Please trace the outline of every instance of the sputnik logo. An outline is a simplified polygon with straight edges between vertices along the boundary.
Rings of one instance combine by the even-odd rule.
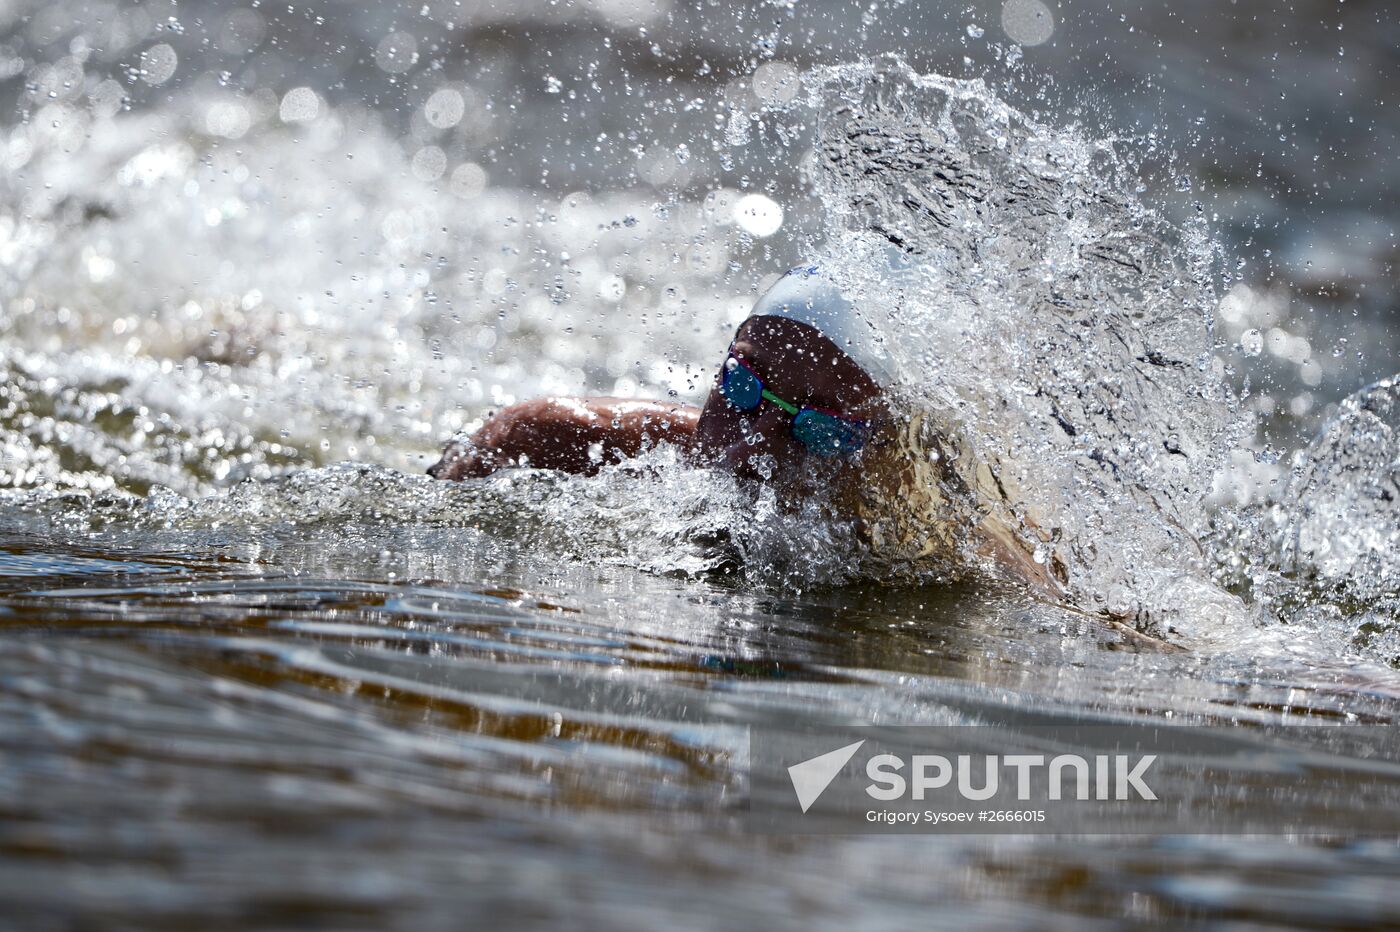
[[[788,771],[803,814],[811,807],[864,743],[864,739],[830,752],[814,757],[789,767]]]

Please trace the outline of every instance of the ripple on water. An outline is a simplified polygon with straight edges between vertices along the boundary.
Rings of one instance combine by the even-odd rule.
[[[1262,724],[1286,720],[1393,722],[1395,671],[1334,657],[1338,640],[1233,626],[1211,653],[1155,652],[1093,619],[984,583],[875,586],[889,567],[815,500],[795,509],[657,455],[589,480],[522,471],[456,487],[412,475],[440,439],[515,396],[582,390],[699,395],[727,334],[747,310],[758,250],[719,206],[620,191],[548,203],[468,177],[471,199],[446,201],[410,167],[391,132],[327,101],[304,127],[225,101],[216,114],[243,132],[235,148],[209,133],[210,101],[194,95],[60,138],[42,118],[0,132],[25,169],[0,176],[6,258],[0,298],[0,508],[0,900],[60,925],[229,923],[442,926],[497,912],[592,927],[626,914],[648,928],[680,915],[718,926],[820,922],[928,924],[930,900],[962,924],[1005,925],[1123,915],[1250,922],[1394,923],[1395,846],[1235,840],[771,840],[742,835],[747,727],[799,729],[836,722],[1012,722],[1039,715]],[[885,64],[818,70],[790,109],[820,116],[816,180],[848,286],[887,297],[869,323],[903,369],[902,391],[946,430],[974,511],[994,513],[1044,560],[1059,559],[1090,609],[1191,613],[1214,596],[1193,588],[1204,493],[1236,418],[1211,356],[1211,245],[1199,228],[1176,229],[1135,199],[1131,164],[1111,144],[1036,124],[979,86]],[[1334,565],[1327,534],[1299,526],[1297,554],[1345,582],[1371,557]],[[1351,469],[1336,500],[1381,523],[1380,486]],[[899,281],[862,279],[893,245],[908,257]],[[1286,771],[1267,774],[1284,798],[1325,803]]]
[[[218,865],[219,884],[197,904],[202,916],[237,910],[252,897],[272,898],[324,917],[350,905],[362,916],[500,901],[517,909],[518,871],[543,870],[555,885],[605,909],[646,896],[637,881],[651,876],[669,906],[724,882],[727,898],[753,896],[733,917],[763,915],[774,888],[790,891],[819,876],[818,900],[859,915],[902,916],[890,877],[930,891],[929,864],[948,864],[946,896],[973,913],[1008,918],[1006,895],[1072,915],[1098,908],[1116,889],[1153,887],[1163,916],[1213,909],[1263,919],[1280,916],[1252,872],[1240,866],[1214,894],[1191,881],[1242,849],[1232,840],[1164,849],[1163,842],[966,841],[841,839],[794,847],[740,834],[735,821],[746,797],[747,729],[756,724],[799,731],[832,722],[1014,722],[1047,716],[1277,722],[1280,715],[1394,714],[1394,700],[1356,680],[1355,666],[1279,677],[1276,666],[1175,653],[1134,653],[1094,621],[972,588],[852,587],[796,593],[661,577],[629,569],[547,559],[526,549],[472,549],[460,529],[333,524],[240,528],[259,545],[260,562],[233,576],[227,563],[190,564],[184,576],[127,573],[126,560],[159,567],[162,541],[188,543],[183,530],[143,530],[146,547],[111,555],[112,567],[38,580],[0,597],[0,710],[12,725],[1,736],[0,896],[46,911],[96,908],[135,920],[196,908],[187,891],[204,887],[200,865]],[[1394,869],[1393,856],[1311,849],[1309,871],[1350,870],[1360,883]],[[1294,863],[1275,842],[1254,840],[1252,848],[1274,877]],[[595,882],[600,862],[626,883],[604,891]],[[1054,893],[1071,874],[1083,900]],[[35,887],[38,851],[48,881]]]

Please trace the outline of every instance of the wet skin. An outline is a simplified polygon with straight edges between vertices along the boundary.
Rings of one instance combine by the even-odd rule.
[[[541,398],[513,405],[490,417],[465,443],[449,443],[439,461],[427,471],[432,477],[453,480],[487,475],[499,469],[522,465],[587,474],[661,443],[675,444],[700,464],[720,466],[750,478],[787,470],[812,455],[792,434],[792,416],[767,400],[754,411],[739,412],[721,395],[718,374],[703,408],[682,404],[609,398]],[[786,318],[766,316],[747,319],[736,335],[732,350],[757,372],[771,392],[792,404],[819,408],[853,419],[876,419],[881,407],[881,390],[868,374],[816,328]]]
[[[757,373],[769,391],[792,404],[822,409],[851,420],[877,421],[881,412],[881,389],[867,373],[816,328],[783,317],[763,316],[748,319],[738,332],[731,350]],[[782,473],[812,455],[792,434],[793,416],[767,400],[753,411],[738,411],[722,396],[718,376],[700,413],[696,431],[696,448],[699,459],[750,478],[759,478],[766,463]]]
[[[687,451],[692,448],[700,409],[688,405],[616,398],[545,397],[512,405],[491,416],[467,441],[448,443],[440,460],[426,471],[436,479],[458,480],[485,476],[504,468],[524,466],[590,475],[606,464],[620,462],[660,443],[672,443]]]

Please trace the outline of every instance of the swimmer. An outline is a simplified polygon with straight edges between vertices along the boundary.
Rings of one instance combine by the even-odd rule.
[[[589,474],[660,444],[673,444],[696,463],[726,468],[745,478],[773,478],[812,456],[858,464],[860,450],[873,441],[886,415],[881,382],[889,375],[880,358],[868,352],[856,329],[860,324],[850,306],[815,266],[791,270],[757,304],[730,343],[704,406],[602,397],[547,397],[514,404],[489,418],[467,441],[450,444],[428,474],[441,480],[480,477],[506,467],[523,466]]]
[[[546,397],[512,405],[487,419],[467,440],[448,444],[440,460],[427,471],[435,478],[457,480],[485,475],[519,465],[588,475],[660,444],[674,445],[694,464],[726,469],[743,478],[782,483],[801,478],[802,464],[821,466],[830,498],[841,500],[867,539],[882,552],[954,565],[971,550],[1001,574],[1030,586],[1047,599],[1064,604],[1065,568],[1056,561],[1038,561],[1003,510],[958,511],[949,502],[967,482],[955,474],[949,457],[907,456],[927,422],[920,416],[895,417],[889,402],[894,370],[858,314],[819,266],[792,269],[760,298],[724,353],[704,406],[602,397]],[[1007,494],[989,468],[983,467],[973,482],[984,498]]]

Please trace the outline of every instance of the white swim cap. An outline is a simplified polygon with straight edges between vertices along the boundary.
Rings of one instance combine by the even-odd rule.
[[[852,304],[837,288],[817,264],[792,269],[761,297],[752,310],[750,317],[777,316],[795,320],[818,329],[882,386],[889,386],[894,380],[893,366],[884,349],[877,344],[871,325],[861,318]]]

